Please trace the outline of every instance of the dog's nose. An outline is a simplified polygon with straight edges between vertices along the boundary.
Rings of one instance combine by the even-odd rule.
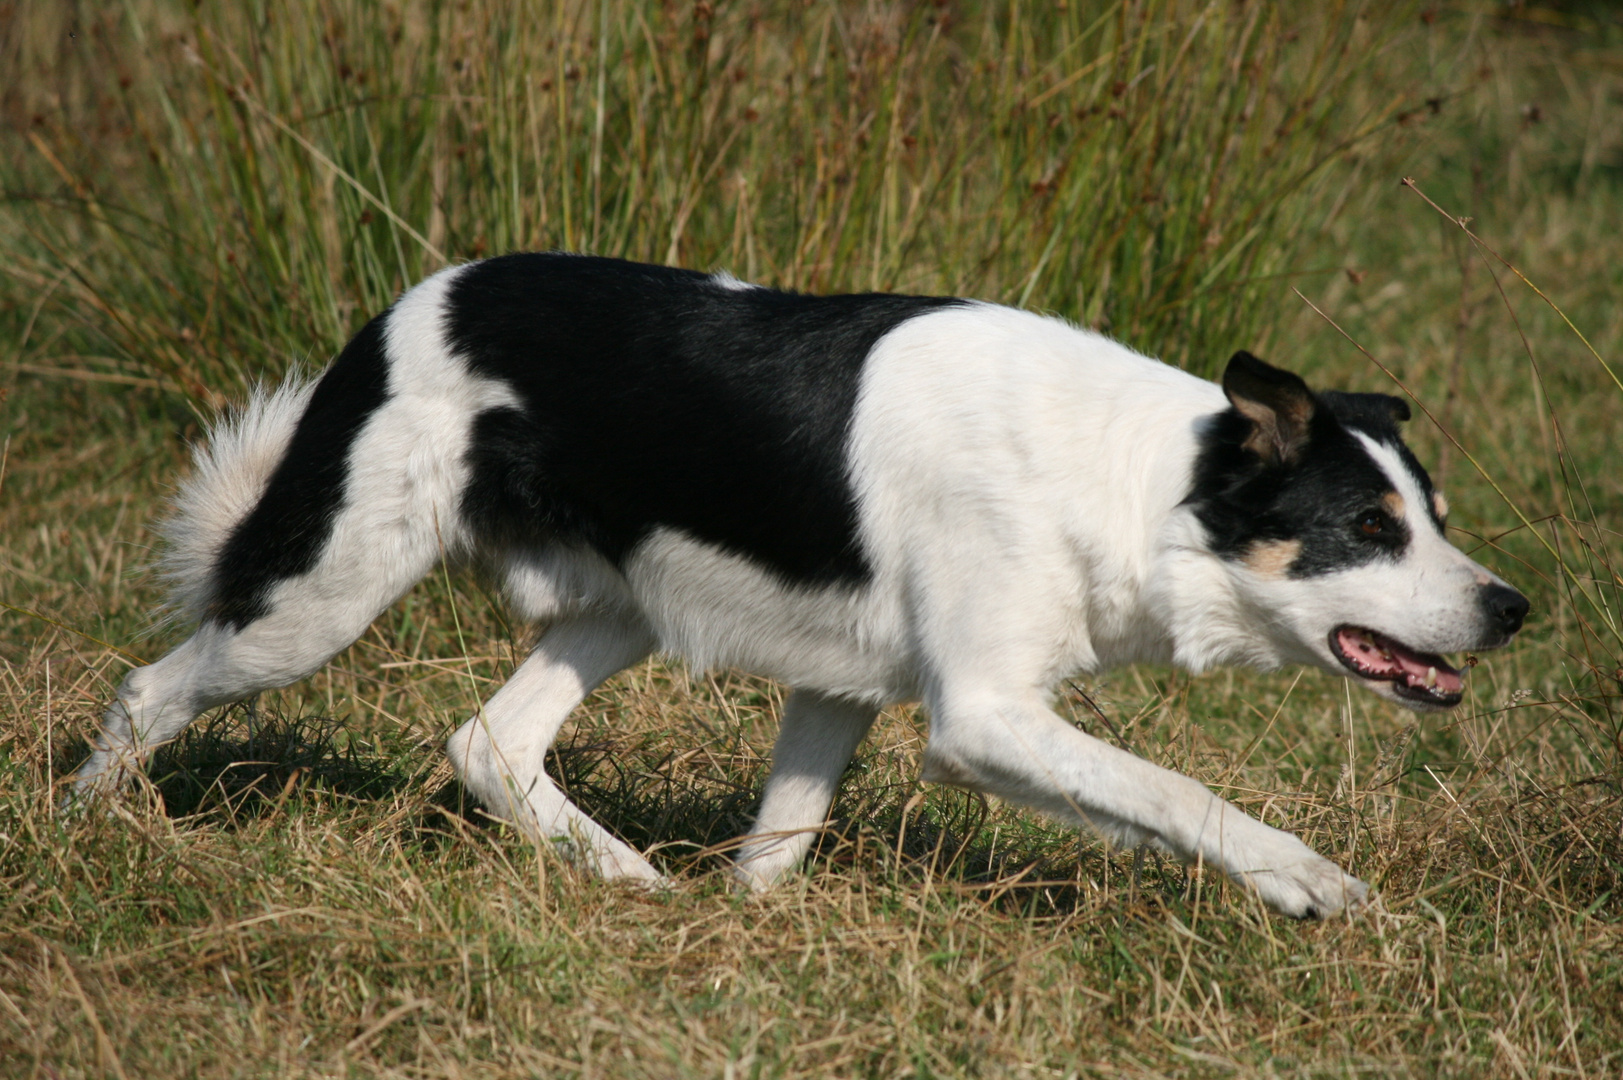
[[[1490,585],[1483,588],[1481,601],[1492,622],[1507,635],[1516,633],[1521,627],[1530,607],[1529,601],[1515,589],[1500,585]]]

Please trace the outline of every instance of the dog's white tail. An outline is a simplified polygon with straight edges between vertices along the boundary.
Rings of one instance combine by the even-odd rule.
[[[252,511],[266,491],[270,477],[282,460],[317,382],[295,375],[273,390],[257,386],[244,408],[225,414],[193,449],[193,472],[180,486],[159,529],[165,548],[157,567],[169,590],[168,606],[174,618],[190,621],[199,619],[213,598],[215,562],[233,529]]]

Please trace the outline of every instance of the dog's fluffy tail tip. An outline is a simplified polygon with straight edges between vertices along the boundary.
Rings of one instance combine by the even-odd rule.
[[[193,469],[176,491],[167,514],[158,527],[164,547],[155,569],[168,588],[167,619],[191,622],[200,619],[213,599],[214,565],[232,531],[256,506],[284,455],[316,384],[315,380],[295,374],[276,387],[256,386],[244,407],[224,413],[193,448]]]

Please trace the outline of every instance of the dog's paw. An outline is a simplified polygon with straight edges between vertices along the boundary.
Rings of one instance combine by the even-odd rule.
[[[134,772],[121,765],[104,752],[98,752],[75,775],[57,801],[58,814],[64,819],[81,818],[95,814],[111,814],[120,803]]]
[[[1238,878],[1255,891],[1268,906],[1281,914],[1300,919],[1325,919],[1342,912],[1354,913],[1368,901],[1369,885],[1346,873],[1336,864],[1313,853],[1304,847],[1305,855],[1288,864],[1236,874]]]
[[[778,882],[779,877],[776,873],[764,872],[755,863],[737,863],[731,869],[730,875],[734,886],[737,890],[760,894],[771,891]]]
[[[652,874],[634,874],[607,876],[607,879],[634,891],[656,894],[669,892],[677,888],[677,880],[653,870]]]
[[[604,838],[582,861],[596,871],[603,878],[651,891],[661,891],[673,887],[673,881],[661,873],[639,853],[613,838]]]
[[[112,800],[111,793],[103,789],[94,787],[81,790],[75,787],[70,787],[65,794],[59,797],[56,804],[57,816],[64,821],[77,820],[87,818],[98,812],[107,813]]]

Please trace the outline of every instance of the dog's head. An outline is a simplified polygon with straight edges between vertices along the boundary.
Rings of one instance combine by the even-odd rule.
[[[1218,415],[1205,432],[1189,502],[1242,602],[1253,608],[1283,656],[1347,675],[1382,695],[1417,710],[1448,709],[1462,700],[1462,672],[1439,654],[1497,648],[1510,642],[1530,608],[1524,596],[1454,547],[1444,536],[1447,503],[1401,438],[1397,425],[1411,416],[1406,402],[1384,394],[1314,392],[1298,377],[1241,352],[1230,361],[1222,382],[1231,407]]]

